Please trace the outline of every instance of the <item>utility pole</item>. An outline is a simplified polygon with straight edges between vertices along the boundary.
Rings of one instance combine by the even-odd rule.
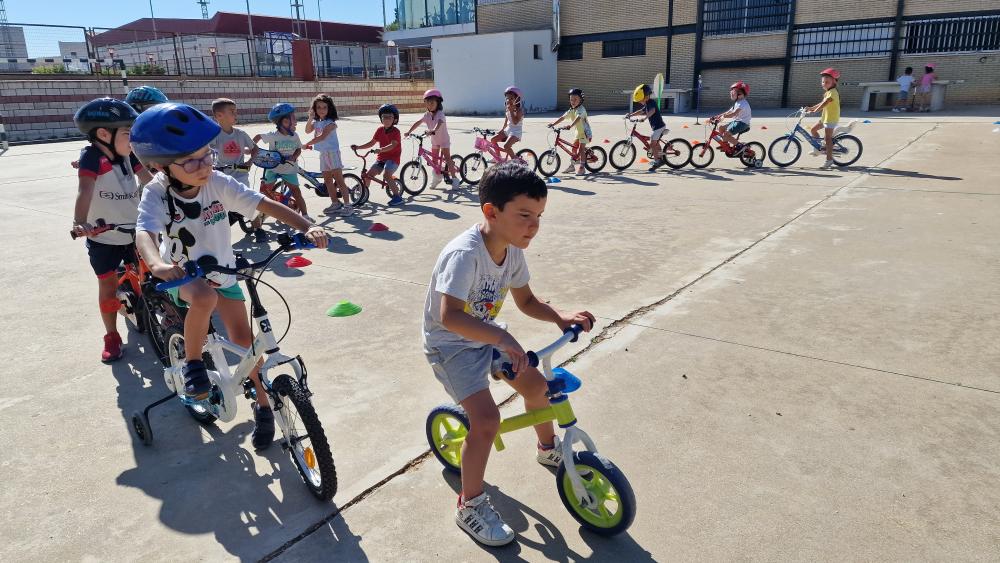
[[[209,0],[197,0],[197,4],[199,4],[201,8],[202,18],[208,21],[209,17],[208,6]]]

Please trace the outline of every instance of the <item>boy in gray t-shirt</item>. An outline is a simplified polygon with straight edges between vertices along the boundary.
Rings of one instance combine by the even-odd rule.
[[[555,323],[563,330],[574,324],[581,324],[589,331],[594,321],[593,315],[585,311],[573,313],[561,312],[537,299],[528,285],[529,275],[523,252],[537,233],[546,201],[546,183],[532,171],[514,160],[487,170],[480,184],[479,195],[484,219],[451,241],[442,251],[433,270],[424,308],[423,343],[425,353],[436,376],[451,396],[467,412],[470,428],[462,447],[462,488],[456,513],[457,524],[479,542],[493,546],[505,545],[514,539],[514,532],[502,520],[483,491],[483,481],[489,453],[499,428],[500,414],[489,390],[488,378],[495,348],[511,362],[517,377],[507,382],[523,397],[527,410],[545,409],[548,405],[546,381],[541,373],[528,365],[525,352],[518,342],[495,321],[509,290],[519,310],[531,317]],[[535,427],[539,442],[536,460],[545,465],[558,466],[561,460],[552,422],[546,422]]]

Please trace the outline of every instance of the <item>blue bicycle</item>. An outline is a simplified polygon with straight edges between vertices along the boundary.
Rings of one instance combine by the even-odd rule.
[[[801,136],[815,150],[814,154],[825,154],[825,147],[822,140],[812,137],[808,130],[801,126],[801,122],[807,113],[805,108],[801,108],[789,117],[798,117],[793,129],[787,134],[776,139],[771,143],[768,153],[772,162],[779,167],[786,167],[795,163],[800,157],[802,153],[802,145],[798,138]],[[862,141],[849,133],[853,126],[853,122],[845,127],[838,127],[833,136],[833,161],[838,166],[849,166],[858,160],[862,154],[863,148]]]

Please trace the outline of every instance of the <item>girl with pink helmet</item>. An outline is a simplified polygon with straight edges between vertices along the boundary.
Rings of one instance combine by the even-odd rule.
[[[450,147],[450,138],[443,109],[443,97],[439,89],[433,88],[426,91],[423,97],[427,112],[412,125],[405,135],[409,136],[420,124],[425,124],[431,139],[431,152],[436,157],[440,156],[443,162],[447,166],[445,174],[450,178],[451,187],[457,189],[459,185],[459,174],[451,160]],[[429,188],[433,188],[442,182],[442,176],[434,172]]]

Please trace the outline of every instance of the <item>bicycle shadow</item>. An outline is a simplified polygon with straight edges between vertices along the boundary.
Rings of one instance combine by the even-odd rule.
[[[804,177],[827,178],[836,178],[840,176],[836,174],[823,173],[801,169],[784,168],[776,167],[762,167],[751,169],[722,169],[723,172],[736,175],[746,175],[759,174],[778,178],[787,177]]]
[[[436,202],[447,203],[471,207],[479,207],[478,187],[463,184],[458,188],[451,188],[443,190],[438,193],[424,193],[419,196],[415,196],[412,200],[424,203],[431,203]]]
[[[733,178],[731,178],[710,172],[706,169],[685,169],[681,170],[673,170],[672,174],[677,176],[722,181],[733,181]]]
[[[623,561],[650,562],[655,561],[649,552],[643,548],[626,532],[613,537],[599,536],[581,526],[578,528],[581,539],[591,547],[592,554],[588,557],[571,550],[563,535],[553,523],[535,510],[503,492],[494,485],[485,484],[484,488],[503,519],[517,534],[515,541],[503,547],[498,548],[485,546],[472,540],[477,547],[500,562],[519,562],[536,559],[532,554],[522,555],[522,550],[533,550],[548,560],[565,562],[590,560],[601,561]],[[442,468],[441,472],[444,479],[457,495],[461,490],[461,477]],[[523,534],[531,525],[531,521],[535,522],[534,529],[543,540],[539,541],[525,538]]]
[[[659,185],[655,182],[647,182],[638,179],[633,171],[623,171],[617,174],[603,173],[600,175],[590,175],[582,177],[583,181],[594,182],[600,181],[601,183],[614,184],[627,184],[653,187]],[[655,174],[647,172],[644,174]]]
[[[964,178],[952,176],[944,176],[924,173],[915,171],[903,170],[898,170],[881,167],[868,167],[866,170],[869,175],[874,176],[899,177],[919,179],[925,179],[949,181],[962,181]]]
[[[412,216],[429,214],[434,216],[439,219],[448,220],[455,220],[461,217],[459,214],[434,207],[423,205],[411,198],[407,203],[402,206],[396,207],[386,207],[383,211],[386,215]]]

